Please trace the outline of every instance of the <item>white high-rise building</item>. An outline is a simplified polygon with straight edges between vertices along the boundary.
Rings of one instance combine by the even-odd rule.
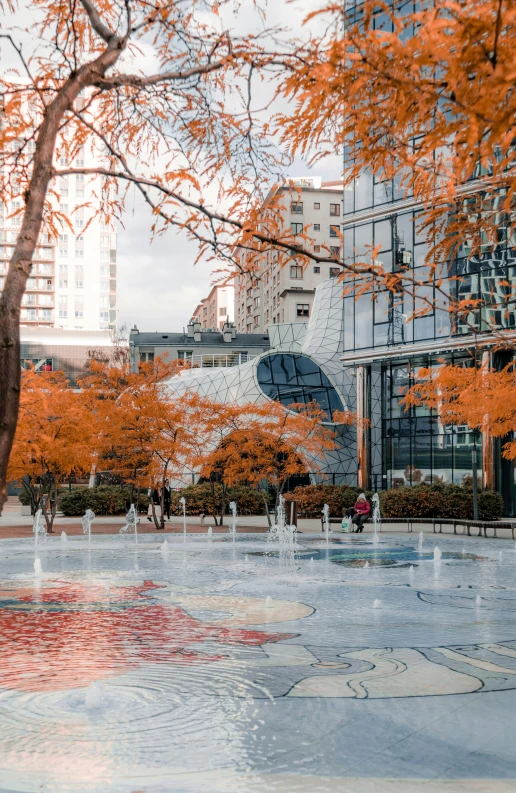
[[[340,275],[342,205],[343,187],[341,182],[321,182],[320,177],[294,179],[290,184],[274,185],[269,196],[281,193],[280,204],[284,206],[283,223],[289,225],[294,235],[305,233],[314,240],[313,250],[327,256],[336,255],[335,265],[328,263],[302,265],[294,260],[282,266],[277,252],[271,251],[264,254],[260,266],[260,278],[240,274],[235,279],[235,324],[239,332],[262,333],[274,324],[309,322],[316,288],[323,281]],[[246,251],[241,251],[242,263],[245,268]],[[264,205],[264,213],[267,209],[267,199]]]
[[[72,229],[63,221],[56,221],[60,232],[55,239],[48,231],[42,233],[34,255],[33,266],[23,299],[21,314],[21,325],[91,330],[106,329],[117,325],[117,255],[116,232],[111,224],[94,215],[102,195],[103,177],[78,174],[57,178],[48,193],[48,201],[71,222]],[[21,224],[21,215],[12,216],[21,206],[21,198],[14,197],[6,207],[0,207],[0,292],[3,287],[4,280]],[[58,156],[56,167],[92,167],[102,159],[102,154],[97,157],[81,149],[71,163],[65,156]]]

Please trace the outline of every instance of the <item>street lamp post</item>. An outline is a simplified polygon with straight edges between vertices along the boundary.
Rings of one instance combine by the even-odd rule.
[[[478,519],[478,491],[477,462],[477,432],[475,429],[474,436],[474,441],[472,453],[472,475],[473,483],[472,481],[473,491],[473,518],[476,522]]]

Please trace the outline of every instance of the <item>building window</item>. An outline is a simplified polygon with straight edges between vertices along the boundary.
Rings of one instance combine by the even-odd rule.
[[[290,268],[290,275],[291,279],[303,279],[303,267],[296,265],[292,265]]]
[[[292,202],[291,205],[291,213],[294,214],[303,214],[303,202]]]
[[[291,223],[291,230],[294,235],[301,234],[303,231],[303,224],[301,223],[293,223],[295,222]]]
[[[330,216],[340,216],[340,204],[330,204]]]
[[[320,203],[318,202],[314,202],[314,210],[320,210]]]
[[[314,224],[314,231],[320,231],[320,224]]]
[[[341,272],[340,268],[332,267],[330,267],[329,272],[329,277],[332,278],[338,278]]]
[[[139,357],[140,362],[153,362],[154,360],[154,352],[140,352]]]
[[[331,256],[340,257],[340,247],[336,246],[330,246],[329,251]]]
[[[67,318],[67,309],[59,309],[59,318]]]
[[[314,274],[319,274],[320,272],[320,266],[314,266],[313,270]]]
[[[309,304],[297,304],[297,310],[296,312],[298,317],[308,317],[309,315]]]
[[[219,309],[219,316],[225,316],[227,312],[227,308],[226,307],[222,307],[220,308]]]
[[[252,311],[252,307],[251,306],[247,306],[247,314],[248,316],[251,315]]]
[[[289,353],[271,354],[261,359],[257,369],[257,377],[260,388],[270,398],[281,402],[285,407],[289,407],[296,403],[306,404],[310,402],[316,402],[321,409],[325,411],[327,420],[332,420],[334,411],[342,411],[343,407],[340,398],[323,371],[308,357]]]
[[[321,248],[321,246],[319,245],[314,245],[314,252],[320,252]]]
[[[337,225],[330,225],[330,237],[338,237],[339,235],[339,226]]]
[[[259,315],[255,315],[254,318],[254,326],[255,328],[259,326],[259,319],[260,319]]]
[[[186,361],[192,361],[193,354],[193,350],[178,350],[178,351],[177,355],[178,359]]]

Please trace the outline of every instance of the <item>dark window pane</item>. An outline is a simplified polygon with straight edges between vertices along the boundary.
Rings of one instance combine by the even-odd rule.
[[[321,385],[321,371],[317,365],[309,358],[303,356],[301,357],[297,357],[295,361],[298,375],[298,381],[300,385],[316,386]]]
[[[275,384],[297,384],[296,372],[295,371],[293,356],[289,355],[276,355],[271,357],[271,364],[273,375],[273,380]]]

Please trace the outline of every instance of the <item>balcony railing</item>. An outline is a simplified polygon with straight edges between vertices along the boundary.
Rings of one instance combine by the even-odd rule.
[[[208,354],[194,355],[189,360],[193,368],[225,368],[239,365],[248,361],[256,357],[256,355],[251,355],[247,353],[236,352],[225,354]]]

